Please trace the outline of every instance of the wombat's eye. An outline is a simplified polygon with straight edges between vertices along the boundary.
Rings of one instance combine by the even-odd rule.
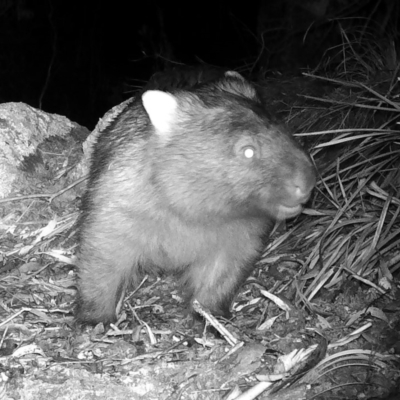
[[[246,146],[248,147],[244,147],[242,151],[245,158],[250,159],[254,158],[255,154],[255,148],[251,146]]]
[[[246,136],[242,136],[235,144],[234,148],[236,156],[243,158],[246,160],[251,161],[259,158],[260,156],[260,149],[256,141],[251,137]]]

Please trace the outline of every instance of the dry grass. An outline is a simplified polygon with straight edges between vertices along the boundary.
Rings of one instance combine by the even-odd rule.
[[[351,40],[346,32],[342,29],[343,43],[339,48],[329,50],[335,57],[327,57],[316,70],[319,74],[303,74],[318,84],[331,86],[329,93],[323,97],[304,95],[293,104],[287,118],[287,122],[297,127],[297,136],[307,144],[319,171],[319,178],[311,209],[306,211],[308,218],[303,218],[283,237],[278,238],[279,244],[290,238],[286,246],[307,249],[307,258],[302,273],[308,273],[298,284],[297,304],[303,303],[313,310],[311,303],[321,288],[337,288],[349,278],[355,279],[375,289],[377,296],[384,294],[390,295],[394,275],[400,267],[400,135],[400,86],[398,75],[400,64],[394,65],[393,41],[387,40],[378,44],[365,33],[362,40]],[[340,56],[341,61],[330,74],[320,74]],[[264,260],[276,249],[278,242],[273,242],[264,256]]]
[[[292,282],[296,290],[294,302],[296,306],[319,314],[319,320],[323,321],[325,315],[333,315],[331,301],[320,301],[329,293],[341,293],[350,281],[358,285],[358,301],[355,305],[349,295],[345,301],[349,312],[345,319],[345,327],[357,326],[367,319],[385,326],[393,316],[382,311],[383,304],[395,303],[400,265],[400,102],[399,63],[391,40],[376,42],[366,35],[356,41],[343,30],[343,44],[329,53],[336,52],[335,57],[329,57],[312,73],[303,74],[308,79],[312,79],[316,85],[329,85],[330,89],[324,97],[303,95],[289,104],[288,123],[296,127],[297,136],[307,145],[320,173],[315,194],[309,209],[272,242],[266,250],[261,261],[265,267],[290,254],[297,254],[292,258],[301,267]],[[324,368],[338,378],[338,369],[342,368],[351,373],[351,366],[364,368],[364,372],[381,368],[387,371],[388,366],[378,365],[384,355],[368,353],[359,348],[348,354],[343,352],[327,357],[305,377],[305,382],[313,373],[316,379],[323,383]],[[357,382],[346,383],[340,379],[336,388],[329,384],[319,395],[346,387],[355,386]],[[282,293],[290,284],[275,287],[275,293]],[[335,59],[340,59],[333,70],[328,71]]]
[[[298,136],[316,138],[311,153],[315,161],[320,164],[320,178],[317,184],[317,191],[312,208],[317,211],[318,219],[312,218],[296,227],[293,233],[298,237],[302,235],[302,241],[311,250],[308,260],[309,269],[320,266],[318,275],[308,281],[303,293],[308,302],[314,297],[320,287],[330,288],[350,277],[357,279],[373,287],[380,293],[386,293],[390,287],[393,273],[400,267],[400,221],[398,217],[400,210],[400,130],[396,130],[400,115],[400,102],[395,101],[400,87],[392,87],[389,94],[382,95],[372,88],[365,85],[352,83],[351,94],[355,102],[348,99],[320,99],[322,103],[328,101],[330,105],[326,110],[312,111],[313,116],[302,129],[308,132]],[[328,122],[332,129],[328,131],[311,132],[311,126],[317,126],[319,120],[324,127]],[[347,128],[355,120],[358,125],[365,124],[352,129]]]

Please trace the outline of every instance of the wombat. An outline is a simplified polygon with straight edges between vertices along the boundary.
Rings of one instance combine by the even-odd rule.
[[[177,273],[188,304],[195,298],[216,315],[228,315],[231,303],[240,286],[251,273],[275,221],[296,216],[300,213],[315,184],[315,171],[310,158],[287,130],[272,121],[254,86],[236,72],[227,72],[219,79],[193,86],[189,90],[175,89],[168,91],[148,90],[134,100],[99,137],[93,152],[87,191],[82,201],[82,212],[79,224],[77,321],[87,323],[114,322],[127,287],[137,284],[142,273],[166,272]]]

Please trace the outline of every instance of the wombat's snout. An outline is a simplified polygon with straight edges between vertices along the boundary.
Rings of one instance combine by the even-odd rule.
[[[293,194],[294,198],[296,198],[298,202],[303,203],[307,202],[316,183],[316,177],[315,170],[312,168],[305,176],[302,174],[297,174],[293,182],[294,187]]]
[[[311,166],[303,170],[297,171],[293,177],[286,185],[286,190],[289,196],[284,203],[286,206],[293,207],[307,202],[316,183],[316,173],[314,168],[315,167]]]
[[[287,179],[284,186],[284,197],[280,200],[275,217],[277,220],[281,220],[295,217],[302,212],[303,206],[309,199],[316,182],[316,174],[314,169],[311,165],[301,170],[297,170],[294,174],[294,176]]]

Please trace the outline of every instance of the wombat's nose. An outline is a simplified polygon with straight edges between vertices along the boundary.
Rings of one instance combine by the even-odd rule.
[[[291,198],[289,202],[294,205],[306,203],[309,198],[314,187],[316,182],[316,178],[315,169],[311,168],[305,171],[301,171],[297,172],[293,178],[288,186],[288,190]]]
[[[305,188],[300,186],[296,186],[292,189],[293,191],[293,193],[292,194],[295,200],[300,203],[305,203],[308,199],[310,195],[312,188],[309,190],[305,190]]]

